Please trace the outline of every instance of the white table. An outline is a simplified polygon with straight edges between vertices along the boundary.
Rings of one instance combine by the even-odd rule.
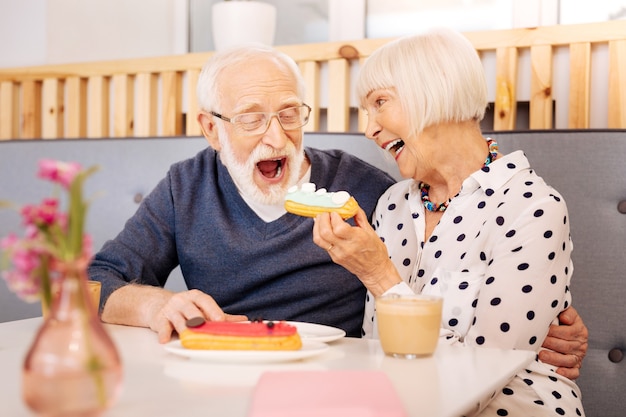
[[[332,348],[318,356],[294,362],[258,365],[222,364],[189,360],[169,353],[157,342],[156,334],[147,329],[110,325],[106,325],[119,349],[124,364],[124,389],[118,402],[105,416],[135,417],[142,416],[195,416],[246,417],[254,386],[260,375],[267,370],[331,370],[338,369],[383,370],[390,378],[406,408],[409,416],[450,417],[459,416],[476,405],[477,399],[502,387],[534,358],[535,353],[527,351],[463,348],[440,345],[433,357],[413,360],[394,359],[384,355],[377,341],[348,338],[329,343]],[[0,323],[0,400],[3,415],[15,417],[32,415],[21,400],[21,367],[24,356],[42,319],[37,318],[4,323]]]

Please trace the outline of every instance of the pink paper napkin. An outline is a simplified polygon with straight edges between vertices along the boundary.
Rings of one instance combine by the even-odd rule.
[[[255,388],[248,417],[406,417],[407,413],[391,382],[383,371],[358,371],[342,370],[338,371],[270,371],[262,374]]]

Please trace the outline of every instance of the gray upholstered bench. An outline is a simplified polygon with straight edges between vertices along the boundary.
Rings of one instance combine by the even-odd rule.
[[[504,152],[522,148],[539,174],[564,195],[569,207],[574,245],[573,303],[582,316],[590,331],[589,350],[579,382],[587,415],[593,417],[624,416],[621,394],[626,393],[626,360],[622,360],[626,345],[626,240],[626,131],[535,131],[531,132],[510,132],[493,134]],[[49,185],[35,178],[36,162],[42,157],[79,161],[85,165],[100,164],[102,169],[87,181],[87,193],[99,193],[90,211],[87,226],[97,248],[116,235],[141,200],[164,175],[171,163],[193,155],[207,145],[203,138],[183,138],[29,141],[0,142],[0,199],[8,198],[23,203],[36,202],[50,190]],[[398,176],[396,164],[360,134],[306,134],[307,146],[345,149]],[[9,293],[3,281],[0,285],[0,322],[40,315],[39,305],[27,305]],[[10,211],[0,211],[0,236],[19,229],[19,217]],[[176,290],[185,288],[178,269],[168,281],[168,288]]]

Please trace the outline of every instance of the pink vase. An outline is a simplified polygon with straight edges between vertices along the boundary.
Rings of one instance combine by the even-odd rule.
[[[49,417],[98,416],[115,403],[121,391],[122,383],[122,367],[119,355],[115,345],[103,326],[87,292],[86,283],[86,274],[84,268],[75,268],[69,267],[62,282],[60,294],[54,299],[50,313],[44,320],[25,358],[22,385],[24,402],[38,415]]]

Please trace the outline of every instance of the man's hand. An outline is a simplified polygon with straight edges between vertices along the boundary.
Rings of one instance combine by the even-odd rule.
[[[175,293],[160,287],[131,284],[122,287],[114,291],[109,297],[105,304],[101,318],[104,322],[131,326],[148,327],[157,333],[160,344],[170,341],[174,331],[179,332],[185,330],[187,319],[200,316],[209,321],[245,321],[248,317],[241,315],[231,315],[224,313],[212,297],[198,290],[192,290]]]
[[[558,367],[556,372],[566,377],[573,380],[580,376],[580,369],[588,348],[588,330],[575,309],[570,306],[559,315],[559,319],[560,325],[551,325],[547,336],[542,346],[543,347],[551,350],[541,350],[539,353],[539,359],[544,362]]]
[[[244,321],[248,318],[243,315],[231,315],[224,313],[212,297],[199,290],[191,290],[172,294],[169,298],[159,309],[150,322],[150,328],[158,334],[159,343],[165,343],[169,341],[174,331],[179,333],[186,329],[186,321],[191,318],[196,317],[202,317],[209,321]]]

